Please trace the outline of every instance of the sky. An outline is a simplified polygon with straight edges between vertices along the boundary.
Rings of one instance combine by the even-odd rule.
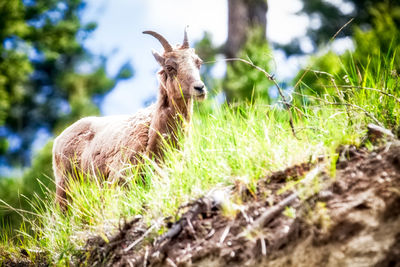
[[[115,75],[120,67],[129,59],[135,70],[134,78],[119,83],[111,92],[106,95],[101,106],[102,115],[131,114],[143,107],[145,101],[156,95],[158,87],[156,73],[159,68],[151,53],[152,48],[161,52],[162,48],[159,42],[151,36],[142,34],[143,30],[153,30],[160,33],[173,44],[182,43],[184,27],[188,25],[188,32],[191,43],[201,39],[205,31],[210,32],[214,44],[219,45],[224,43],[227,37],[227,0],[221,0],[116,0],[112,1],[100,0],[88,0],[88,4],[83,17],[83,21],[94,21],[98,22],[98,28],[86,42],[86,47],[95,54],[103,54],[108,56],[107,72],[111,75]],[[267,39],[283,44],[288,43],[295,37],[305,36],[307,27],[311,21],[305,16],[294,15],[301,9],[301,2],[297,0],[268,0],[269,8],[267,18]],[[282,52],[276,51],[274,53],[277,77],[283,79],[292,77],[298,70],[302,60],[294,58],[287,60]],[[219,62],[214,69],[215,76],[223,76],[225,63]],[[307,41],[303,45],[307,49]]]

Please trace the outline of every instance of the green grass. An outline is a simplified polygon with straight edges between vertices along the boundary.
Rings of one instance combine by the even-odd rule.
[[[10,250],[21,247],[28,251],[35,262],[35,251],[44,251],[52,262],[60,264],[68,262],[78,253],[88,238],[101,235],[105,240],[117,229],[122,221],[140,214],[148,225],[156,225],[154,233],[160,233],[165,230],[160,218],[176,215],[180,206],[205,194],[213,188],[224,187],[241,182],[254,192],[257,180],[275,171],[297,163],[313,160],[322,155],[333,163],[337,157],[336,150],[339,145],[352,144],[359,145],[365,135],[367,123],[377,121],[384,126],[393,127],[399,123],[399,104],[396,99],[388,94],[399,96],[399,77],[390,74],[395,63],[389,61],[389,65],[372,72],[369,65],[362,72],[364,76],[360,80],[355,66],[347,66],[346,73],[355,80],[346,84],[337,77],[337,84],[353,85],[353,87],[339,87],[340,92],[344,92],[343,97],[331,95],[319,99],[311,105],[291,109],[298,138],[293,137],[288,120],[288,110],[282,109],[279,104],[267,105],[260,99],[234,107],[218,105],[211,100],[195,106],[195,111],[189,135],[180,141],[181,149],[177,150],[167,146],[165,162],[159,166],[150,160],[146,161],[143,176],[138,176],[134,166],[127,173],[126,186],[121,187],[114,183],[101,184],[85,177],[71,184],[71,196],[73,200],[67,214],[63,214],[53,203],[53,193],[49,191],[47,200],[31,200],[36,214],[35,219],[29,221],[33,228],[33,233],[22,228],[18,240],[10,240],[8,234],[3,234],[0,247]]]

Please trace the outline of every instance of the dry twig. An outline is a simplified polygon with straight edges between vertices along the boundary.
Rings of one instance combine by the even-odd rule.
[[[340,91],[338,86],[337,85],[333,75],[329,73],[323,71],[311,70],[313,72],[319,74],[321,74],[329,76],[331,81],[333,85],[327,87],[331,87],[335,88],[335,89],[340,101],[340,103],[346,103],[346,101],[344,99],[343,93]],[[347,105],[345,105],[346,113],[349,120],[350,124],[352,124],[352,121],[350,111]],[[347,22],[350,23],[351,21]]]
[[[295,201],[298,197],[298,193],[293,193],[287,197],[280,202],[276,205],[268,209],[250,225],[247,229],[247,230],[243,231],[238,237],[242,237],[247,235],[248,233],[260,228],[264,226],[274,218],[281,212],[285,209],[285,207],[289,205]]]
[[[358,109],[362,110],[366,116],[370,117],[375,123],[382,127],[383,127],[382,123],[369,112],[365,109],[355,104],[349,103],[344,103],[330,102],[325,99],[318,97],[310,95],[306,95],[294,92],[292,93],[305,97],[311,98],[322,102],[328,105],[336,105],[341,106],[339,105],[345,106],[349,106]],[[322,105],[315,105],[314,107],[320,106],[324,106]]]
[[[288,111],[289,117],[289,122],[291,127],[292,133],[295,138],[299,139],[297,136],[294,128],[293,117],[292,113],[290,111],[291,105],[286,99],[283,93],[283,91],[280,87],[274,76],[270,74],[266,71],[258,66],[247,60],[240,58],[227,58],[229,59],[225,59],[225,61],[240,61],[247,64],[261,72],[271,81],[272,81],[278,90],[279,94],[282,99],[283,103],[285,107]]]
[[[346,27],[355,19],[353,18],[351,18],[348,22],[343,25],[334,35],[330,40],[327,45],[328,46],[332,43],[339,33]],[[310,71],[310,68],[307,68],[305,72],[304,72],[300,78],[296,83],[294,87],[295,88],[297,88],[303,79],[306,74]]]
[[[351,23],[354,19],[355,18],[351,18],[348,22],[343,25],[334,35],[330,40],[331,43],[343,29]]]
[[[225,239],[229,233],[231,225],[232,224],[228,224],[225,229],[221,236],[220,241],[219,239],[219,244],[223,244],[223,243]]]
[[[128,252],[130,250],[143,240],[157,225],[158,227],[158,223],[156,223],[152,225],[141,237],[137,239],[127,247],[124,250],[124,252]]]

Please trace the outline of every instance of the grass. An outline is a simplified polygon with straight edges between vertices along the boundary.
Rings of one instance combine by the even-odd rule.
[[[139,214],[148,225],[154,226],[154,234],[165,231],[162,218],[177,216],[180,206],[205,194],[211,189],[242,183],[254,192],[257,180],[273,172],[294,164],[315,159],[321,155],[335,163],[337,156],[337,146],[351,144],[360,145],[365,135],[366,124],[376,120],[381,124],[390,128],[399,124],[399,104],[394,96],[399,97],[399,77],[389,73],[395,68],[394,63],[389,61],[387,66],[377,67],[366,66],[362,71],[363,76],[359,80],[359,72],[353,64],[345,69],[347,76],[353,79],[349,84],[334,76],[340,95],[331,95],[320,97],[310,105],[293,108],[289,111],[282,108],[280,104],[267,105],[260,99],[234,107],[216,104],[212,100],[196,105],[190,134],[180,140],[181,150],[166,146],[166,160],[160,167],[150,160],[146,161],[143,174],[139,178],[136,167],[132,167],[127,173],[126,186],[122,187],[110,182],[106,187],[95,179],[89,180],[82,175],[81,180],[71,183],[71,197],[73,201],[67,214],[63,214],[53,203],[53,193],[49,191],[47,200],[33,199],[32,203],[36,217],[28,222],[32,225],[33,233],[22,227],[19,236],[16,240],[11,240],[6,232],[1,236],[0,250],[15,251],[19,248],[24,248],[34,263],[38,251],[44,252],[52,263],[64,264],[69,262],[78,254],[89,237],[100,236],[107,240],[112,232],[116,230],[123,221]],[[288,112],[292,112],[297,138],[293,136],[288,120]],[[375,60],[374,64],[382,64]]]

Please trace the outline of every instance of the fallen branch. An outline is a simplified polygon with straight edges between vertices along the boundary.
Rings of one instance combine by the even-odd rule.
[[[298,194],[297,193],[293,193],[274,206],[270,208],[266,211],[259,217],[249,226],[248,226],[247,230],[243,231],[238,237],[242,237],[246,236],[249,232],[252,232],[263,227],[284,210],[286,206],[290,205],[292,203],[298,198]]]
[[[159,238],[156,242],[159,246],[161,251],[163,251],[162,247],[163,248],[175,237],[188,225],[188,221],[189,221],[193,220],[196,216],[204,210],[210,208],[213,201],[210,197],[204,197],[196,202],[192,209],[185,213],[182,217],[178,222],[174,223],[170,230]]]
[[[225,239],[229,233],[231,226],[231,224],[228,224],[225,229],[221,236],[220,241],[219,239],[219,244],[223,244],[223,243]]]
[[[127,247],[124,250],[124,252],[127,252],[133,248],[139,243],[157,226],[158,226],[158,223],[153,224],[150,228],[147,229],[147,230],[141,237],[137,239]]]

